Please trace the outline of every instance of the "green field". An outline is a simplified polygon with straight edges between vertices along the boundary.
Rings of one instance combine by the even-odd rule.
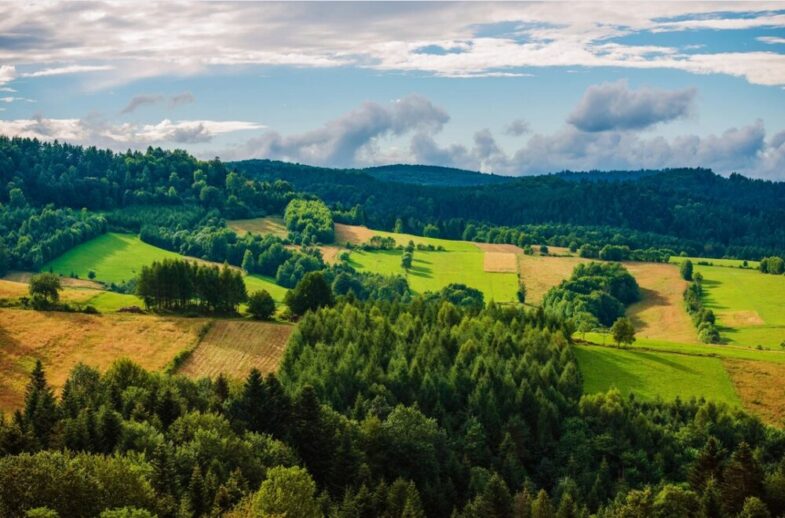
[[[634,393],[636,397],[648,400],[659,398],[670,400],[679,397],[683,400],[701,396],[740,407],[740,402],[729,376],[724,367],[721,359],[716,358],[591,346],[575,346],[575,353],[584,381],[584,392],[589,393],[603,392],[615,387],[625,395]]]
[[[95,272],[97,281],[108,283],[120,283],[131,279],[137,275],[143,266],[165,259],[184,258],[179,254],[159,248],[141,241],[137,235],[113,233],[108,233],[75,247],[42,267],[42,271],[51,271],[65,276],[76,275],[86,280],[91,270]],[[286,289],[275,284],[271,279],[257,275],[244,277],[248,292],[266,289],[278,303],[283,300]],[[130,299],[120,300],[123,295],[114,293],[104,293],[88,302],[95,305],[99,311],[111,311],[127,305],[139,305],[138,298],[131,296],[138,301],[129,303]]]
[[[778,350],[759,350],[747,347],[732,345],[689,344],[652,339],[638,337],[628,349],[635,350],[683,354],[688,355],[761,361],[773,363],[785,363],[785,353]],[[594,333],[576,333],[573,338],[577,340],[584,340],[589,343],[600,345],[613,345],[613,340],[608,334]]]
[[[394,274],[405,275],[411,288],[416,292],[437,291],[451,283],[461,283],[480,290],[484,293],[486,301],[511,302],[515,300],[518,280],[516,273],[490,273],[483,270],[483,252],[469,243],[454,241],[435,240],[446,247],[448,251],[415,251],[412,267],[407,275],[401,264],[402,250],[355,251],[350,254],[349,264],[360,271],[368,271],[387,275]]]
[[[689,259],[695,266],[700,262],[715,266],[742,268],[744,261],[739,259],[721,259],[711,258],[691,257],[671,256],[670,263],[679,264]],[[759,265],[759,261],[747,261],[749,269],[757,269]]]
[[[704,305],[715,312],[721,336],[727,343],[754,347],[760,345],[766,348],[778,348],[785,338],[785,276],[762,274],[756,270],[696,265],[695,270],[704,276]]]

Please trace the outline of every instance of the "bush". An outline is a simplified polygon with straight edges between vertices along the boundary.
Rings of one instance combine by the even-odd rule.
[[[274,313],[276,308],[275,303],[271,295],[265,290],[253,292],[249,297],[248,302],[248,312],[254,319],[261,320],[267,320],[271,318]]]
[[[315,310],[321,307],[330,306],[334,303],[332,290],[321,272],[310,272],[305,275],[295,288],[286,293],[285,302],[291,311],[293,315],[300,316],[310,310]]]

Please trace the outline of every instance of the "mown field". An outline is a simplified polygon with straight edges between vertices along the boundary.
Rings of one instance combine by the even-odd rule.
[[[213,322],[209,330],[179,371],[184,374],[194,377],[215,376],[222,373],[227,376],[239,379],[244,378],[254,367],[264,374],[276,371],[287,342],[294,326],[286,324],[233,320],[218,320]]]
[[[96,274],[95,280],[107,283],[120,283],[132,279],[140,272],[142,267],[155,261],[185,257],[176,253],[159,248],[143,242],[136,235],[112,233],[107,233],[72,249],[42,267],[42,271],[51,271],[66,276],[77,275],[82,279],[87,279],[90,270]],[[251,291],[266,289],[277,302],[282,302],[286,289],[275,284],[273,280],[259,275],[244,276],[247,289]],[[108,307],[117,305],[120,299],[106,294],[98,303],[105,303]]]
[[[191,319],[125,314],[95,315],[10,309],[0,309],[0,381],[0,410],[11,410],[23,403],[25,386],[36,359],[41,359],[46,367],[48,379],[57,390],[61,387],[72,367],[80,362],[103,370],[118,358],[128,357],[147,369],[158,370],[166,366],[177,353],[194,345],[205,319]]]
[[[785,342],[785,276],[762,274],[756,270],[715,266],[696,265],[695,270],[704,276],[704,305],[715,312],[721,336],[730,344],[753,347],[760,346],[771,349],[780,349],[780,344]]]
[[[703,397],[738,406],[741,402],[721,359],[710,357],[691,356],[679,354],[629,350],[594,346],[575,346],[575,352],[584,381],[584,389],[586,393],[603,392],[615,387],[625,395],[632,393],[643,399],[654,399],[658,397],[667,400],[679,397],[684,400],[694,397]]]

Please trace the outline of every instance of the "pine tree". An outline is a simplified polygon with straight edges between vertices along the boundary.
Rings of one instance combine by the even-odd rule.
[[[688,474],[688,479],[691,486],[696,491],[701,492],[704,488],[707,482],[711,479],[719,480],[721,474],[723,453],[719,441],[711,435],[698,455]]]
[[[538,494],[537,497],[532,504],[531,518],[555,518],[555,514],[553,508],[550,498],[545,490],[541,489]]]
[[[246,249],[242,260],[241,267],[246,273],[250,274],[255,272],[256,268],[256,264],[252,250]]]
[[[29,427],[41,446],[45,448],[48,446],[51,434],[58,417],[57,413],[56,402],[53,391],[47,382],[41,360],[36,360],[35,367],[31,373],[25,394],[25,403],[23,413],[25,425]]]
[[[723,507],[727,514],[735,515],[742,510],[745,500],[749,497],[760,497],[762,494],[763,474],[758,462],[754,459],[752,451],[746,442],[742,442],[732,456],[723,473],[721,488]]]

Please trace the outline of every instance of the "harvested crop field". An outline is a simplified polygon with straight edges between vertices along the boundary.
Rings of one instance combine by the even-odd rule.
[[[540,304],[546,292],[552,287],[558,285],[561,281],[570,277],[576,265],[591,260],[574,257],[559,257],[531,256],[522,254],[518,256],[519,275],[525,284],[527,291],[526,303],[535,304]]]
[[[281,237],[287,237],[288,233],[283,218],[276,216],[266,216],[268,217],[236,220],[231,220],[227,222],[227,226],[238,234],[243,235],[247,233],[264,234],[272,234]]]
[[[483,264],[484,272],[503,273],[517,273],[517,257],[515,253],[503,252],[486,252],[484,253]]]
[[[370,229],[364,226],[352,225],[348,225],[336,223],[335,226],[335,242],[340,245],[351,244],[360,244],[368,242],[373,235],[380,235],[381,233]]]
[[[177,353],[193,345],[205,319],[168,318],[126,314],[96,315],[11,309],[0,309],[0,373],[0,409],[11,410],[19,407],[23,401],[25,384],[36,359],[42,359],[50,383],[59,390],[75,363],[81,362],[104,370],[117,358],[128,357],[146,369],[155,370],[163,368]]]
[[[783,386],[782,381],[785,377],[785,363],[771,363],[759,361],[748,361],[733,359],[724,359],[726,369],[745,408],[752,413],[757,415],[770,424],[783,426],[785,417],[785,398],[783,398]]]
[[[181,373],[194,377],[215,376],[221,373],[231,377],[244,378],[253,367],[265,374],[276,370],[294,326],[284,324],[230,320],[221,320],[215,322],[180,370]]]
[[[60,276],[60,280],[62,287],[85,288],[95,289],[100,290],[105,288],[101,283],[87,279],[81,279],[64,276]],[[28,284],[31,277],[36,274],[34,272],[14,271],[15,272],[10,272],[2,279],[9,281],[20,283]]]
[[[516,254],[523,253],[522,249],[514,245],[510,244],[501,244],[483,243],[475,242],[474,244],[483,251],[487,253],[490,252],[498,252],[511,253]]]
[[[665,263],[648,263],[630,262],[623,265],[634,276],[640,287],[642,300],[630,306],[627,310],[627,314],[632,320],[639,337],[687,343],[698,343],[697,333],[689,315],[684,307],[683,293],[688,284],[680,275],[678,267]]]

